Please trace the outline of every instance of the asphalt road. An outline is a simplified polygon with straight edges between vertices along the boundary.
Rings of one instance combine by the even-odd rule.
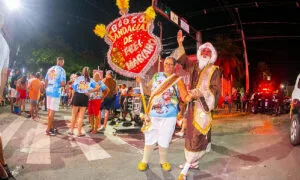
[[[41,110],[41,120],[33,121],[21,116],[11,114],[8,107],[0,107],[0,130],[3,141],[5,158],[17,179],[24,180],[56,180],[60,179],[67,180],[71,179],[82,180],[150,180],[176,179],[180,172],[178,165],[184,162],[184,138],[173,137],[169,152],[169,160],[173,167],[171,172],[163,172],[159,164],[159,155],[156,149],[151,157],[150,168],[144,172],[138,172],[137,165],[142,158],[143,148],[143,135],[139,131],[129,132],[124,131],[114,136],[112,126],[108,127],[105,133],[93,135],[88,133],[86,137],[80,138],[75,138],[67,136],[68,125],[71,114],[70,110],[61,110],[56,117],[56,123],[58,127],[58,134],[54,137],[49,137],[44,134],[46,127],[46,112]],[[300,179],[299,171],[300,165],[300,146],[296,147],[290,145],[288,137],[289,120],[287,114],[276,117],[265,115],[243,114],[239,116],[231,116],[219,115],[213,120],[212,139],[212,151],[206,154],[201,161],[199,170],[190,170],[188,180],[209,179],[256,179],[268,179],[273,180],[280,179]],[[89,126],[85,126],[86,131]]]

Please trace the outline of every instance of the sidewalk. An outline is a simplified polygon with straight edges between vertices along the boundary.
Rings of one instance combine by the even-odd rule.
[[[219,108],[215,109],[212,113],[212,117],[216,119],[231,117],[245,116],[246,115],[250,113],[248,112],[243,112],[237,111],[234,109],[232,109],[230,113],[228,112],[227,111],[225,108]]]

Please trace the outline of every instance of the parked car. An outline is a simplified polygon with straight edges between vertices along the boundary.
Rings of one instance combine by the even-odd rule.
[[[294,89],[292,95],[291,99],[292,99],[291,107],[290,112],[290,141],[292,145],[296,145],[300,144],[300,79],[300,74],[299,74],[296,81]]]

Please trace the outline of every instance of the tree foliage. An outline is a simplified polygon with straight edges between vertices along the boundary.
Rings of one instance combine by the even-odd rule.
[[[214,44],[217,50],[218,54],[218,58],[216,64],[218,64],[219,65],[225,79],[230,79],[231,74],[234,78],[234,86],[237,87],[242,87],[245,76],[244,64],[241,58],[242,51],[241,46],[234,42],[229,38],[224,36],[218,35],[220,36],[217,36]]]
[[[78,52],[74,52],[70,46],[66,43],[62,37],[51,37],[47,34],[44,33],[39,35],[34,38],[27,41],[22,44],[20,52],[17,57],[15,67],[25,67],[28,71],[32,72],[36,72],[42,70],[44,75],[47,69],[52,66],[56,64],[56,57],[63,57],[65,60],[64,70],[65,69],[68,77],[72,73],[76,72],[81,71],[84,66],[88,66],[91,70],[98,67],[100,62],[100,58],[96,56],[93,52],[87,51]]]

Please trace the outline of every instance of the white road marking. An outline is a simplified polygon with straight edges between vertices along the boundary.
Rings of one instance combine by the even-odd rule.
[[[73,116],[63,116],[63,119],[66,120],[71,120],[71,117]]]
[[[81,149],[84,154],[89,161],[101,159],[109,158],[112,156],[106,152],[100,145],[91,138],[90,137],[87,133],[85,137],[75,137],[75,140],[77,144]],[[83,129],[82,132],[82,133],[86,133]]]
[[[36,128],[35,130],[33,142],[30,147],[29,153],[27,159],[27,164],[51,164],[50,147],[50,136],[45,135],[45,131],[46,127],[45,125],[39,123]]]
[[[35,129],[29,129],[28,131],[27,129],[24,139],[22,141],[20,148],[20,152],[27,153],[31,153],[31,149],[30,146],[32,143],[35,136]]]
[[[116,135],[115,137],[113,134],[113,132],[114,130],[112,126],[107,126],[105,131],[104,134],[107,138],[109,140],[115,144],[118,145],[122,145],[126,144],[133,148],[137,150],[138,153],[143,154],[143,150],[140,149],[136,147],[135,146],[128,143],[121,138]]]
[[[20,117],[19,117],[13,121],[1,134],[2,140],[3,149],[4,149],[10,140],[13,136],[18,130],[23,123],[24,122],[24,118]]]
[[[106,126],[106,131],[105,129],[104,135],[112,142],[117,145],[129,144],[117,136],[113,136],[113,132],[112,134],[113,130],[114,132],[113,127],[109,126]]]

